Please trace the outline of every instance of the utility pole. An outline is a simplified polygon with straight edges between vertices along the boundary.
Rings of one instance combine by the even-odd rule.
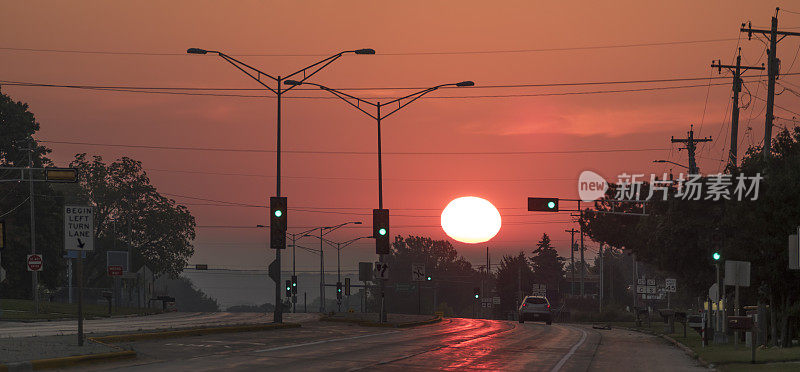
[[[580,205],[580,201],[578,201],[578,208],[580,212],[579,218],[580,236],[580,250],[581,270],[580,275],[581,273],[580,292],[581,298],[583,298],[585,294],[585,274],[586,270],[585,269],[584,250],[585,248],[584,243],[583,222],[582,224],[583,219],[583,215],[582,210]]]
[[[571,233],[571,240],[570,249],[571,253],[570,257],[571,263],[571,289],[570,294],[574,296],[575,269],[575,265],[574,254],[575,249],[574,234],[580,231],[573,228],[565,231]]]
[[[689,159],[689,165],[688,170],[689,174],[699,174],[699,169],[697,165],[695,156],[697,143],[708,142],[713,140],[709,137],[698,139],[694,139],[693,126],[692,124],[688,133],[688,137],[684,139],[676,139],[673,137],[671,137],[671,143],[685,143],[686,145],[685,149],[687,150]]]
[[[743,82],[741,75],[749,69],[758,70],[765,70],[764,66],[741,66],[741,48],[739,48],[739,52],[736,59],[736,65],[723,65],[719,59],[715,64],[712,60],[711,68],[717,68],[719,74],[725,68],[729,69],[733,75],[733,99],[731,123],[731,138],[728,167],[731,171],[736,168],[737,164],[738,125],[739,119],[739,94],[741,91]]]
[[[603,286],[604,282],[603,277],[604,273],[603,272],[604,261],[603,256],[603,249],[604,245],[601,243],[599,250],[599,307],[599,312],[602,312],[603,304]]]
[[[794,32],[778,31],[778,23],[777,14],[780,8],[776,7],[776,11],[775,15],[771,20],[771,27],[769,30],[759,29],[753,29],[749,21],[746,29],[744,22],[739,32],[747,32],[749,41],[754,33],[769,37],[769,49],[767,50],[768,62],[767,66],[768,76],[768,93],[766,105],[764,146],[763,151],[764,160],[770,159],[772,130],[774,118],[774,106],[775,86],[776,80],[779,74],[780,61],[777,57],[777,43],[787,36],[800,36],[800,33]],[[779,40],[777,36],[781,36]]]
[[[31,254],[36,254],[35,227],[34,187],[33,184],[33,171],[32,154],[34,150],[34,144],[32,138],[28,150],[28,166],[29,170],[28,174],[29,180],[29,194],[30,216],[30,228],[31,250]],[[38,281],[38,271],[32,271],[32,293],[34,304],[34,314],[38,314],[39,308]],[[44,261],[44,257],[42,255],[42,261]]]

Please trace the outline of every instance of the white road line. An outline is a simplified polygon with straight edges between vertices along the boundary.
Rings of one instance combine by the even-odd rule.
[[[587,337],[587,332],[582,329],[578,329],[583,333],[581,339],[574,345],[572,347],[551,370],[551,372],[556,372],[560,370],[563,366],[575,352],[585,341]],[[566,327],[568,328],[577,329],[572,327]]]
[[[322,340],[320,341],[312,342],[301,344],[290,345],[259,350],[254,351],[252,352],[259,353],[273,351],[281,350],[299,347],[314,345],[332,342],[363,338],[391,334],[395,333],[399,333],[401,331],[389,331],[391,332],[374,333],[363,335],[343,338]]]

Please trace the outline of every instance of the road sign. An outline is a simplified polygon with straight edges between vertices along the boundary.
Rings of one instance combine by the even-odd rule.
[[[94,251],[93,218],[93,208],[89,206],[65,206],[64,223],[64,231],[65,237],[64,242],[66,250]]]
[[[279,264],[277,260],[273,260],[271,264],[269,265],[268,270],[268,274],[269,276],[274,282],[279,283],[280,281],[280,271],[281,269]]]
[[[411,274],[412,281],[425,281],[426,279],[425,269],[425,265],[416,263],[411,265]]]
[[[640,279],[637,279],[637,284],[640,285],[646,285],[646,279],[642,278],[638,278]]]
[[[6,279],[6,274],[7,276],[6,270],[2,267],[0,267],[0,282],[4,282]]]
[[[43,267],[43,260],[41,255],[39,254],[29,254],[26,261],[27,263],[27,270],[30,271],[42,271]]]
[[[128,263],[128,251],[107,251],[107,269],[112,266],[118,266],[122,267],[122,272],[125,273],[129,272]]]
[[[656,280],[654,279],[647,279],[647,286],[655,286],[656,284]]]
[[[656,286],[652,286],[648,285],[647,287],[646,285],[646,293],[649,294],[654,294],[658,291],[656,291]]]
[[[373,273],[373,267],[371,262],[359,262],[359,281],[365,282],[368,281],[372,281]]]
[[[647,286],[645,285],[637,285],[636,288],[636,293],[639,294],[643,294],[647,293]]]
[[[387,263],[383,263],[378,261],[374,263],[375,271],[375,277],[381,279],[388,279],[389,277],[389,267]]]
[[[714,283],[709,289],[708,293],[708,297],[715,303],[719,301],[719,289],[717,283]]]
[[[500,297],[496,296],[492,298],[492,303],[496,305],[499,305],[500,303]]]
[[[725,269],[724,284],[730,286],[734,286],[749,287],[750,283],[750,262],[744,261],[739,261],[725,260]]]
[[[109,276],[122,276],[123,272],[123,266],[119,265],[109,265],[107,268],[107,272]]]
[[[665,279],[665,288],[666,292],[668,292],[675,293],[676,291],[676,279],[667,278],[669,279]]]

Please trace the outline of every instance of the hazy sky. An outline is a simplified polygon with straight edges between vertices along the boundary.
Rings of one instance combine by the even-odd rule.
[[[763,1],[381,1],[227,2],[193,1],[88,2],[3,2],[0,19],[0,80],[60,84],[153,87],[258,88],[257,84],[216,56],[185,55],[189,46],[221,50],[275,75],[285,75],[343,49],[375,48],[377,56],[346,55],[311,80],[336,88],[381,88],[350,92],[365,97],[398,97],[409,91],[390,88],[421,87],[473,79],[478,86],[643,80],[720,76],[708,66],[716,58],[732,64],[739,44],[745,63],[764,63],[764,44],[739,33],[740,23],[750,20],[758,27],[768,26],[776,5],[800,12],[800,3]],[[671,168],[651,162],[662,158],[686,164],[686,153],[670,145],[670,136],[683,137],[693,123],[699,136],[712,136],[714,141],[699,148],[701,171],[716,173],[728,147],[731,79],[663,83],[513,88],[463,88],[442,90],[412,104],[383,122],[385,208],[392,209],[392,234],[416,234],[445,239],[438,217],[451,198],[470,195],[486,198],[500,208],[504,226],[488,244],[455,244],[472,262],[482,262],[487,245],[496,263],[502,254],[531,249],[544,232],[551,234],[561,254],[568,255],[570,215],[526,212],[527,196],[577,197],[577,176],[584,170],[595,170],[613,182],[621,172],[661,173]],[[264,205],[275,189],[275,100],[262,91],[216,91],[227,94],[261,95],[265,98],[154,94],[3,85],[3,92],[28,103],[41,125],[39,140],[111,144],[261,150],[249,152],[199,151],[92,146],[48,143],[58,164],[66,164],[77,151],[101,155],[108,160],[129,156],[142,161],[154,185],[163,193],[239,203]],[[344,103],[317,91],[288,92],[283,108],[284,150],[358,152],[362,154],[284,153],[282,190],[289,199],[289,217],[290,230],[360,220],[365,226],[339,230],[330,236],[341,241],[371,234],[371,209],[377,207],[376,123]],[[267,231],[253,227],[267,222],[265,210],[172,196],[190,207],[198,222],[195,263],[249,268],[262,267],[274,257],[267,245]],[[744,95],[739,137],[741,151],[762,139],[765,86],[753,81]],[[342,251],[343,267],[354,268],[359,260],[375,260],[373,241],[365,240]],[[788,37],[779,44],[782,73],[793,72],[800,38]],[[545,96],[540,94],[663,87],[701,85],[692,88],[601,94]],[[601,150],[651,149],[637,152],[514,154],[510,152]],[[780,28],[800,28],[800,14],[780,12]],[[777,105],[799,111],[798,97],[790,93],[777,96]],[[298,251],[298,269],[315,269],[319,258]],[[779,126],[794,114],[776,108]],[[783,76],[780,82],[800,83],[795,76]],[[72,52],[25,51],[12,48],[59,50]],[[326,266],[336,265],[332,248]],[[460,155],[447,152],[480,152],[484,155]],[[318,242],[309,238],[304,244],[317,247]]]

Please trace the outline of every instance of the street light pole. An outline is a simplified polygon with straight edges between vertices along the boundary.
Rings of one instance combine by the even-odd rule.
[[[290,87],[284,90],[282,88],[282,84],[283,79],[290,78],[303,72],[303,78],[299,81],[303,82],[311,77],[327,66],[347,53],[362,54],[375,54],[375,50],[367,48],[340,52],[301,69],[284,77],[279,76],[275,77],[219,51],[215,51],[198,48],[190,48],[186,50],[188,54],[199,54],[204,55],[209,53],[216,54],[235,67],[244,73],[277,96],[277,130],[276,139],[277,143],[276,150],[276,196],[281,197],[281,119],[282,95],[295,87]],[[280,277],[275,283],[275,309],[273,322],[282,323],[282,311],[280,291]],[[262,75],[274,81],[278,85],[274,90],[260,79]],[[276,256],[275,260],[280,273],[281,261],[281,249],[276,249]],[[314,69],[312,73],[306,74],[308,69]]]
[[[382,149],[381,126],[382,120],[393,114],[413,102],[427,94],[443,87],[452,86],[458,87],[475,86],[474,82],[470,81],[463,81],[456,83],[443,84],[421,90],[385,103],[377,102],[373,103],[346,93],[342,91],[334,89],[318,84],[294,80],[285,80],[284,84],[293,86],[297,86],[305,84],[317,86],[321,89],[329,92],[375,120],[377,124],[378,172],[378,189],[379,209],[383,209],[382,165]],[[387,321],[387,313],[385,303],[385,280],[380,280],[380,289],[381,307],[379,320],[383,323]],[[375,107],[376,111],[374,115],[358,106],[362,103]],[[383,115],[381,107],[395,103],[399,106]],[[379,262],[385,262],[385,255],[379,254]],[[355,100],[356,104],[349,101]]]

